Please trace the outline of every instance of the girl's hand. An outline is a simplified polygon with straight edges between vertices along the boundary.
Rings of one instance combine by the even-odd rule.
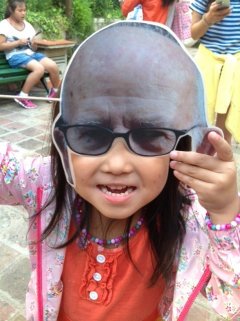
[[[230,7],[224,8],[220,6],[222,5],[217,4],[215,0],[210,6],[207,13],[205,14],[205,18],[208,23],[212,25],[220,21],[231,12],[231,11]]]
[[[202,15],[195,11],[192,12],[191,37],[196,40],[197,40],[204,36],[205,34],[212,25],[220,21],[227,15],[231,12],[231,8],[223,8],[218,4],[214,1],[207,9],[207,12],[203,15]]]
[[[210,213],[212,222],[215,224],[226,224],[233,220],[240,209],[240,200],[238,196],[237,183],[237,171],[232,152],[231,147],[221,136],[214,132],[210,132],[208,135],[208,139],[214,148],[216,152],[215,156],[211,156],[194,152],[171,151],[170,156],[171,160],[170,167],[174,170],[174,174],[180,181],[194,189],[198,195],[200,204]]]
[[[24,38],[16,40],[17,47],[19,47],[26,46],[28,43],[28,39],[27,38]]]

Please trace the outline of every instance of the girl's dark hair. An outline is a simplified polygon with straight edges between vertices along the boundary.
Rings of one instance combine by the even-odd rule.
[[[188,203],[179,190],[179,182],[175,177],[172,170],[170,169],[167,181],[165,187],[158,197],[148,204],[144,209],[144,218],[152,249],[156,262],[150,284],[153,285],[161,275],[167,282],[174,268],[174,264],[176,256],[181,246],[185,233],[185,223],[180,211],[184,203]],[[52,199],[48,202],[47,207],[52,201],[56,202],[55,210],[53,214],[52,219],[42,235],[42,239],[46,238],[58,224],[63,214],[66,210],[70,211],[71,217],[75,218],[76,208],[76,201],[77,197],[72,188],[67,182],[61,160],[58,152],[52,142],[51,150],[52,168],[52,176],[55,193]],[[181,139],[178,145],[178,150],[190,150],[191,146],[191,138],[187,136]],[[82,227],[76,225],[76,232],[70,240],[60,246],[61,247],[65,246],[71,243],[77,236]],[[85,211],[84,224],[88,224],[88,210],[90,205],[85,201]],[[53,120],[57,114],[59,109],[58,103],[55,106]],[[130,217],[126,225],[126,231],[130,229],[131,219]]]
[[[19,4],[22,5],[20,4],[25,4],[25,0],[9,0],[7,3],[7,5],[4,16],[5,19],[9,18],[11,15],[15,10]]]

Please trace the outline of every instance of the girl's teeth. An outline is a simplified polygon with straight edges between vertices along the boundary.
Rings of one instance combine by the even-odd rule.
[[[122,190],[128,188],[128,186],[121,186],[123,185],[119,186],[114,186],[108,185],[110,186],[105,186],[110,190],[117,190],[115,191]]]
[[[133,188],[131,187],[126,187],[128,186],[123,187],[117,186],[112,187],[110,186],[101,186],[101,191],[106,194],[109,195],[115,195],[122,196],[130,194],[133,190]]]

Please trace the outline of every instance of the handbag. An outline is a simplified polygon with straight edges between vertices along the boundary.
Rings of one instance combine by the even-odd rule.
[[[191,30],[192,16],[190,8],[190,1],[188,0],[180,0],[175,3],[173,19],[171,28],[173,31],[184,44],[184,45],[192,47],[194,44],[198,41],[191,38]]]

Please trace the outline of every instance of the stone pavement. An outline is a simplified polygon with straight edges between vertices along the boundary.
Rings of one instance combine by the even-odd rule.
[[[0,218],[0,251],[1,255],[0,264],[0,321],[24,321],[24,304],[26,287],[29,277],[29,267],[28,254],[26,242],[27,224],[26,214],[23,208],[10,206],[0,206],[1,213]],[[16,144],[20,147],[26,149],[28,153],[38,153],[48,155],[48,136],[50,125],[51,104],[44,102],[38,102],[39,108],[35,110],[27,110],[17,106],[12,100],[6,100],[0,99],[0,141],[9,141]],[[196,303],[192,309],[187,321],[219,321],[221,320],[210,312],[203,298],[199,297]],[[240,166],[240,148],[234,144],[236,160]],[[36,88],[34,95],[42,96],[46,93],[40,88]],[[0,92],[3,93],[1,87]]]

